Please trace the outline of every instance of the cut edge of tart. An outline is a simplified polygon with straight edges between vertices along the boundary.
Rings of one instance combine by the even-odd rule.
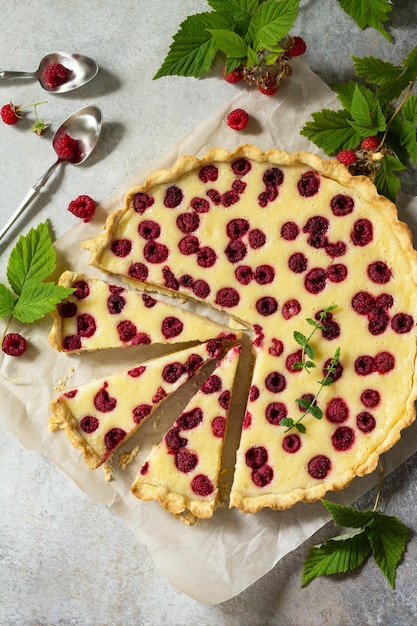
[[[88,276],[80,272],[65,271],[59,278],[58,285],[75,288],[77,290],[51,311],[53,322],[48,338],[50,345],[58,351],[67,353],[101,349],[156,344],[191,343],[203,342],[216,337],[225,338],[233,333],[227,327],[197,315],[185,309],[138,291],[109,283],[97,277]]]
[[[50,430],[64,429],[71,444],[82,451],[86,463],[90,469],[96,469],[111,457],[118,448],[129,440],[158,407],[193,376],[208,362],[218,357],[222,349],[222,341],[216,338],[211,341],[148,360],[98,380],[91,381],[61,394],[51,402],[50,407],[52,413],[48,423]]]
[[[414,249],[409,227],[398,219],[396,208],[388,199],[378,194],[372,182],[366,177],[352,176],[342,164],[305,152],[291,154],[278,150],[263,152],[255,146],[245,145],[232,152],[217,148],[210,150],[201,159],[191,156],[181,157],[171,170],[160,170],[152,174],[142,186],[133,188],[127,195],[124,209],[117,210],[108,217],[104,232],[81,245],[90,252],[90,264],[106,272],[120,275],[142,288],[197,300],[226,312],[230,317],[254,328],[256,336],[253,343],[257,359],[253,378],[264,396],[261,412],[269,423],[267,436],[261,436],[260,417],[254,417],[258,422],[251,444],[247,430],[250,425],[245,417],[230,504],[246,512],[255,512],[267,506],[274,509],[289,508],[299,501],[311,502],[320,498],[329,490],[338,490],[347,486],[355,476],[362,476],[373,471],[377,465],[379,457],[397,442],[403,430],[415,420],[414,401],[417,395],[415,311],[417,307],[417,254]],[[212,237],[214,220],[208,212],[200,216],[200,230],[192,233],[192,239],[197,234],[201,245],[207,246],[206,234],[221,261],[215,281],[213,269],[196,274],[194,278],[204,277],[210,283],[211,295],[203,300],[191,292],[181,288],[171,289],[161,269],[161,260],[147,258],[145,242],[139,238],[133,224],[150,217],[167,229],[157,244],[166,251],[172,245],[174,261],[166,254],[174,280],[189,266],[195,268],[195,250],[179,251],[186,256],[186,262],[175,248],[177,239],[188,231],[175,234],[175,216],[180,212],[191,213],[192,187],[203,193],[200,181],[196,186],[194,174],[213,163],[232,166],[236,160],[250,160],[253,166],[245,181],[252,181],[264,169],[269,166],[282,167],[286,173],[277,193],[258,208],[254,188],[250,192],[241,185],[237,194],[239,198],[230,205],[211,206],[209,210],[223,220],[250,222],[250,227],[265,230],[267,243],[258,256],[254,246],[247,243],[247,229],[237,236],[245,243],[240,247],[246,263],[252,260],[252,271],[260,262],[267,263],[268,236],[279,248],[281,256],[299,250],[306,253],[311,268],[320,270],[311,279],[314,284],[310,291],[306,286],[306,270],[291,267],[287,287],[282,280],[271,294],[278,300],[273,313],[262,311],[264,328],[256,329],[259,316],[249,307],[245,290],[248,282],[263,295],[252,274],[247,282],[235,279],[230,270],[236,268],[235,260],[223,258],[228,236],[233,242],[236,238],[219,225],[219,246]],[[284,364],[287,358],[294,356],[297,346],[292,342],[292,332],[300,329],[303,318],[315,316],[323,306],[336,301],[340,307],[336,323],[342,327],[342,362],[347,374],[341,384],[326,390],[320,398],[325,417],[320,421],[308,418],[306,422],[308,435],[303,440],[303,458],[307,454],[302,468],[294,462],[294,475],[302,471],[310,475],[301,487],[292,484],[290,475],[281,491],[269,493],[265,487],[285,465],[282,454],[275,443],[273,469],[258,451],[273,433],[280,443],[283,438],[283,429],[278,420],[282,402],[281,389],[265,388],[266,375],[279,373],[285,380],[286,394],[284,402],[293,409],[295,399],[308,389],[300,389],[300,375]],[[131,262],[141,263],[141,271],[129,273],[119,262],[120,258],[109,262],[109,249],[115,237],[122,236],[125,227],[135,239],[136,250]],[[370,437],[372,416],[359,417],[360,395],[367,385],[383,395],[384,404],[377,417],[383,425]],[[318,452],[313,456],[314,443],[309,436],[312,430],[317,441],[326,436],[325,446],[330,455],[344,457],[339,474],[332,474],[328,466],[329,458]],[[296,243],[279,238],[279,228],[272,235],[268,228],[278,227],[288,220],[299,220]],[[355,213],[330,210],[330,200],[336,193],[355,198]],[[308,229],[307,220],[319,217],[324,212],[329,232],[329,247],[320,241],[322,234]],[[214,295],[223,282],[227,285],[237,287],[242,296],[231,303],[218,302]],[[352,304],[353,297],[367,292],[376,303],[371,315],[355,309]],[[173,185],[183,186],[184,204],[163,205],[163,195]],[[350,382],[356,377],[362,382],[357,387],[348,418],[341,413],[342,398],[334,398],[334,393],[350,399]],[[298,285],[301,306],[296,313],[289,306],[285,323],[280,317],[289,300],[293,286]],[[334,350],[321,338],[316,345],[321,369]],[[406,330],[395,330],[399,335],[393,335],[392,318],[398,314],[412,319],[412,325]],[[345,288],[337,267],[344,264],[345,274],[356,275],[358,262],[363,272]],[[398,373],[393,384],[387,374],[391,367],[386,350],[392,350]],[[362,239],[362,226],[366,231],[368,225],[359,222],[367,222],[376,230],[372,245]],[[287,256],[275,262],[275,275],[284,270]],[[229,170],[223,188],[220,179],[216,184],[223,193],[233,178]],[[354,441],[364,452],[356,458],[350,450]],[[129,223],[132,206],[139,195],[135,218]],[[387,328],[392,335],[386,349],[383,334]],[[146,204],[147,195],[156,194],[155,205]],[[249,209],[245,202],[245,194],[255,200]],[[398,304],[386,303],[392,293],[398,300]],[[312,180],[317,183],[317,190],[306,189]],[[258,364],[261,356],[265,361],[265,373]],[[299,186],[297,195],[297,180],[306,186],[303,194]],[[385,227],[386,235],[379,247],[379,237]],[[348,328],[358,328],[357,334],[346,333]],[[324,200],[314,197],[319,187]],[[359,366],[357,374],[355,359],[363,359]],[[369,373],[365,370],[370,361],[374,362]],[[259,408],[248,406],[248,411],[259,412]],[[336,412],[333,405],[337,399],[340,404]],[[293,442],[289,452],[295,459]],[[254,451],[252,457],[245,461],[245,455]],[[242,173],[235,176],[235,180],[244,178]],[[336,273],[327,275],[330,266]],[[371,278],[368,264],[373,265]],[[284,344],[279,353],[276,346]],[[272,288],[262,287],[266,293]],[[371,333],[368,322],[374,326]],[[294,193],[294,206],[290,197]],[[269,357],[274,352],[275,361]]]
[[[229,418],[229,411],[234,380],[240,352],[240,346],[234,346],[219,360],[215,369],[192,398],[158,445],[153,448],[144,462],[131,488],[133,495],[144,501],[158,501],[161,506],[176,517],[182,514],[187,510],[197,518],[206,519],[211,517],[218,503],[219,491],[219,476],[221,468],[223,446]]]

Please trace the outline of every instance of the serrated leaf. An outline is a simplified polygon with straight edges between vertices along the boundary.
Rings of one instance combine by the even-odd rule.
[[[302,587],[304,587],[308,582],[317,577],[343,573],[354,569],[361,565],[370,553],[371,549],[369,540],[366,534],[363,530],[360,530],[330,539],[323,544],[318,546],[314,546],[310,551],[304,565],[302,577]]]
[[[352,127],[362,135],[366,137],[370,130],[374,130],[378,132],[383,132],[386,128],[386,120],[379,103],[372,92],[362,86],[356,85],[353,95],[351,105],[351,113],[353,120],[351,123]]]
[[[15,295],[4,285],[0,283],[0,318],[7,317],[13,314],[13,311],[16,299]]]
[[[208,31],[212,36],[215,43],[218,49],[225,53],[227,57],[241,58],[241,59],[245,58],[247,51],[247,45],[244,39],[232,31],[225,29],[208,29]]]
[[[417,79],[417,46],[415,46],[408,54],[404,60],[403,65],[409,72],[410,80],[414,80]]]
[[[55,305],[62,301],[66,297],[72,293],[74,289],[56,285],[53,283],[41,283],[36,280],[26,281],[24,288],[14,307],[13,314],[15,318],[24,323],[31,323],[42,318],[47,313],[53,309]]]
[[[244,20],[251,17],[258,5],[258,0],[208,0],[208,4],[216,11],[220,13],[227,14],[234,20],[239,21]]]
[[[45,222],[32,229],[25,235],[20,236],[15,246],[12,250],[9,258],[6,272],[9,283],[15,293],[20,295],[27,281],[34,280],[40,281],[46,278],[51,274],[55,267],[56,261],[56,255],[52,243],[47,223]]]
[[[298,331],[294,331],[293,336],[297,344],[303,347],[307,344],[307,337],[302,333]]]
[[[399,191],[401,184],[399,178],[394,172],[405,169],[399,160],[394,157],[385,156],[375,176],[374,183],[379,193],[394,202]]]
[[[344,83],[338,83],[331,86],[333,91],[335,92],[339,100],[345,109],[350,113],[352,100],[354,91],[357,83],[351,80]]]
[[[265,48],[275,52],[277,45],[279,49],[279,41],[285,37],[293,26],[298,13],[299,5],[299,0],[287,0],[284,2],[278,2],[275,0],[266,0],[262,2],[254,13],[247,33],[248,41],[256,51]]]
[[[226,74],[227,74],[233,71],[242,65],[242,61],[244,61],[240,58],[227,58],[225,64],[225,70]]]
[[[409,97],[404,104],[402,108],[402,117],[406,120],[411,122],[417,126],[417,95],[415,94]]]
[[[314,143],[318,147],[324,150],[325,154],[332,155],[338,152],[342,149],[355,149],[360,142],[362,136],[349,124],[349,114],[346,110],[334,111],[328,109],[324,109],[320,111],[312,114],[313,122],[307,122],[300,132],[300,134],[306,137]]]
[[[417,164],[417,147],[416,128],[415,123],[404,119],[397,119],[397,132],[399,132],[399,136],[401,144],[405,147],[407,151],[413,162]]]
[[[208,72],[218,49],[208,29],[226,29],[231,27],[231,22],[227,15],[211,12],[188,16],[182,23],[178,32],[174,37],[168,53],[163,63],[155,75],[154,79],[173,75],[198,77]]]
[[[377,85],[383,85],[392,81],[398,78],[402,72],[402,68],[391,63],[372,56],[364,57],[358,57],[352,56],[355,72],[358,77],[366,79],[370,83]]]
[[[374,511],[360,511],[351,506],[342,505],[323,499],[321,501],[331,515],[335,523],[339,526],[347,528],[363,528],[372,521],[374,515]]]
[[[372,520],[366,529],[367,536],[371,544],[373,555],[377,564],[388,580],[392,588],[395,588],[396,570],[399,563],[405,550],[410,534],[408,530],[405,526],[398,518],[388,516],[380,512],[375,512]]]
[[[253,49],[251,46],[248,46],[247,51],[247,65],[249,69],[258,65],[259,61],[258,55]]]
[[[392,10],[392,6],[390,0],[367,0],[363,1],[355,0],[338,0],[343,10],[354,20],[361,30],[367,27],[372,27],[380,33],[389,41],[391,41],[391,37],[384,27],[384,22],[387,21]]]

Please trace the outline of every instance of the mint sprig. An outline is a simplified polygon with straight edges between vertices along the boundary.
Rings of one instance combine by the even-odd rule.
[[[32,229],[25,235],[21,235],[11,253],[8,262],[6,272],[10,287],[0,283],[0,317],[14,318],[24,323],[31,323],[40,319],[60,302],[75,290],[58,285],[53,282],[45,282],[56,267],[56,255],[51,239],[47,222],[45,222]]]
[[[337,365],[340,359],[340,348],[337,348],[329,363],[326,367],[325,374],[321,380],[317,382],[319,386],[318,390],[312,400],[301,398],[296,399],[297,404],[304,410],[303,414],[296,420],[290,417],[285,417],[280,420],[280,425],[285,427],[287,432],[294,428],[301,433],[306,433],[306,428],[302,421],[308,414],[312,415],[315,419],[321,420],[323,416],[323,412],[317,404],[318,397],[324,388],[332,384]],[[317,315],[317,319],[307,318],[306,321],[314,328],[308,336],[299,331],[294,331],[293,336],[298,345],[302,347],[301,356],[301,360],[294,363],[293,370],[304,370],[308,373],[317,366],[314,360],[316,357],[316,349],[310,341],[318,330],[325,330],[323,323],[329,314],[337,308],[337,304],[332,304],[327,306]]]
[[[342,109],[335,111],[324,109],[312,114],[312,121],[307,122],[301,131],[301,135],[305,136],[330,156],[336,155],[343,150],[354,150],[358,156],[356,162],[349,166],[351,173],[368,176],[375,184],[379,192],[394,201],[401,185],[398,173],[417,163],[417,95],[412,93],[417,80],[417,45],[406,57],[399,66],[373,57],[352,57],[357,80],[352,80],[332,87],[342,105]],[[376,149],[369,150],[362,147],[362,141],[369,137],[377,137]]]
[[[398,565],[404,553],[410,534],[405,525],[396,517],[388,516],[377,510],[376,505],[373,510],[361,511],[349,506],[339,505],[323,499],[322,503],[330,513],[335,523],[340,526],[355,529],[327,540],[324,544],[313,546],[306,559],[303,570],[302,579],[303,587],[315,577],[346,573],[359,567],[371,554],[374,558],[376,563],[388,580],[391,587],[395,588],[396,573]]]

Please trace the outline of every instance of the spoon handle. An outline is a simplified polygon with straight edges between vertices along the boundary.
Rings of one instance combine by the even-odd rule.
[[[46,171],[39,179],[36,184],[32,187],[8,221],[3,227],[0,231],[0,241],[6,233],[20,215],[33,201],[39,194],[42,188],[53,173],[58,165],[62,162],[59,158],[53,165],[49,167]]]
[[[7,79],[25,77],[34,77],[34,73],[33,72],[13,71],[1,71],[0,74],[0,79]]]

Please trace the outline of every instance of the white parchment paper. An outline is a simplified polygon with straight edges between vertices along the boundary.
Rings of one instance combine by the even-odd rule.
[[[266,510],[251,516],[226,508],[219,508],[212,519],[193,526],[188,526],[173,518],[156,503],[144,503],[131,496],[130,485],[152,444],[156,444],[197,387],[199,379],[193,382],[180,394],[170,399],[125,447],[130,450],[139,443],[140,448],[136,459],[125,470],[116,466],[113,480],[106,483],[103,470],[89,471],[78,451],[69,444],[64,432],[51,433],[48,428],[49,404],[63,384],[68,389],[140,362],[164,350],[153,347],[139,347],[77,355],[58,354],[48,344],[49,318],[27,329],[15,324],[13,329],[30,335],[30,346],[24,359],[4,358],[1,365],[0,388],[3,412],[7,427],[27,449],[35,450],[51,460],[92,499],[110,507],[130,525],[147,545],[159,569],[174,587],[206,605],[220,603],[239,593],[273,568],[280,559],[297,547],[329,520],[327,513],[321,504],[298,504],[288,511],[278,512]],[[238,87],[237,95],[145,171],[139,172],[131,181],[121,181],[120,189],[99,207],[93,220],[88,224],[81,223],[64,235],[56,244],[59,260],[59,270],[70,269],[98,275],[98,271],[88,267],[88,253],[79,247],[81,242],[99,233],[109,212],[123,205],[124,195],[131,186],[142,183],[153,169],[171,167],[178,157],[187,154],[201,155],[212,146],[232,150],[242,143],[253,143],[262,149],[277,148],[290,152],[305,150],[321,153],[298,133],[313,112],[324,108],[340,108],[333,92],[299,59],[293,62],[293,73],[275,97],[262,96],[255,90]],[[391,471],[417,450],[417,422],[405,432],[397,446],[384,457],[385,472]],[[378,475],[354,480],[350,487],[330,497],[342,503],[351,503],[377,482]],[[398,202],[400,218],[417,234],[417,199],[401,194]],[[229,130],[225,120],[227,113],[238,106],[246,109],[252,118],[244,132]]]

